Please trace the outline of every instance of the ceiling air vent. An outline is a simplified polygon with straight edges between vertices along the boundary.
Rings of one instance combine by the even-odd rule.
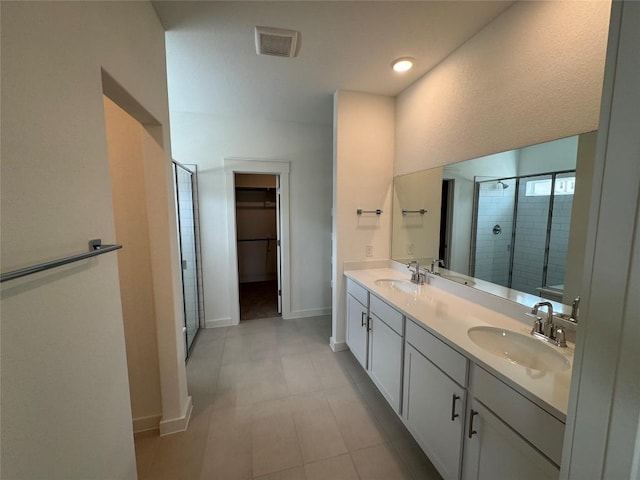
[[[298,37],[298,31],[258,26],[255,29],[256,50],[258,55],[267,55],[283,57],[292,57],[296,56],[296,49]]]

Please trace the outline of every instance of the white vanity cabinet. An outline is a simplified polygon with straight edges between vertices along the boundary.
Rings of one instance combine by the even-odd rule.
[[[347,278],[347,314],[346,343],[355,357],[367,372],[374,383],[395,411],[399,413],[401,405],[403,345],[404,316],[399,312],[382,300],[351,280]]]
[[[378,289],[362,287],[368,283],[358,283],[347,277],[347,318],[346,341],[352,352],[445,480],[558,480],[565,426],[560,413],[531,397],[513,380],[492,369],[483,359],[466,353],[461,342],[456,343],[456,332],[444,337],[431,327],[437,323],[425,315],[439,315],[437,309],[429,308],[412,319],[410,310],[395,306],[392,299],[402,300],[396,292],[387,296]],[[540,377],[541,382],[555,382],[555,378]],[[469,327],[463,323],[465,333]]]
[[[346,342],[354,357],[359,361],[363,368],[367,369],[368,347],[368,328],[369,322],[368,318],[369,292],[358,284],[347,278],[347,307],[346,330]]]
[[[405,424],[431,461],[445,480],[460,478],[462,456],[463,434],[465,419],[467,359],[432,335],[408,319],[406,325],[406,339],[404,369],[404,395],[402,415]]]
[[[371,378],[385,398],[396,412],[400,413],[401,401],[402,377],[403,336],[404,318],[402,314],[371,293],[370,300],[369,374]]]
[[[471,387],[473,391],[473,397],[468,408],[463,461],[463,480],[484,480],[507,479],[530,480],[556,480],[559,476],[559,465],[561,460],[562,446],[565,425],[557,419],[475,364],[472,369]]]

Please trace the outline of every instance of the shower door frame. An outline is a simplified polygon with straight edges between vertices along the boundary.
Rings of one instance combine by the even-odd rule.
[[[551,189],[547,217],[547,228],[545,240],[542,286],[546,286],[548,265],[549,250],[555,193],[554,191],[557,176],[569,173],[575,173],[577,168],[569,169],[549,172],[535,173],[525,175],[505,177],[498,177],[479,181],[474,179],[474,202],[472,212],[472,224],[469,261],[469,272],[472,277],[475,276],[476,258],[477,228],[480,187],[480,183],[485,183],[511,180],[515,180],[514,203],[511,245],[509,255],[509,262],[508,283],[507,288],[511,288],[512,281],[516,234],[519,193],[521,186],[521,180],[534,177],[551,176]]]
[[[178,243],[180,260],[181,284],[183,296],[183,307],[184,325],[183,329],[185,346],[185,361],[189,359],[192,350],[196,339],[203,327],[203,312],[201,295],[202,287],[200,272],[200,243],[198,238],[199,230],[196,224],[198,221],[198,213],[196,209],[196,203],[195,196],[197,192],[196,180],[197,176],[197,170],[192,170],[179,162],[172,160],[173,166],[174,185],[175,193],[177,229],[178,233]],[[182,231],[180,219],[179,197],[180,199],[177,174],[179,167],[190,174],[191,182],[191,195],[194,224],[193,228],[194,238],[194,244],[196,292],[196,296],[197,328],[193,340],[190,346],[188,340],[187,311],[183,262],[183,248]]]

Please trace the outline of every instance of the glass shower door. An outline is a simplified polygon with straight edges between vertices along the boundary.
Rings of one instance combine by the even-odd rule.
[[[200,326],[198,292],[198,285],[196,243],[193,178],[193,172],[174,162],[174,168],[176,192],[176,204],[183,291],[184,303],[185,333],[186,351],[188,356]]]

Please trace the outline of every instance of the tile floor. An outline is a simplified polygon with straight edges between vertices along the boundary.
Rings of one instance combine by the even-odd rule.
[[[146,480],[237,480],[386,480],[403,479],[440,480],[440,476],[349,352],[333,353],[328,346],[331,327],[329,316],[294,320],[270,319],[253,320],[235,327],[205,330],[201,332],[187,368],[189,392],[193,399],[194,409],[188,431],[164,437],[152,432],[137,434],[135,439],[139,480]]]

